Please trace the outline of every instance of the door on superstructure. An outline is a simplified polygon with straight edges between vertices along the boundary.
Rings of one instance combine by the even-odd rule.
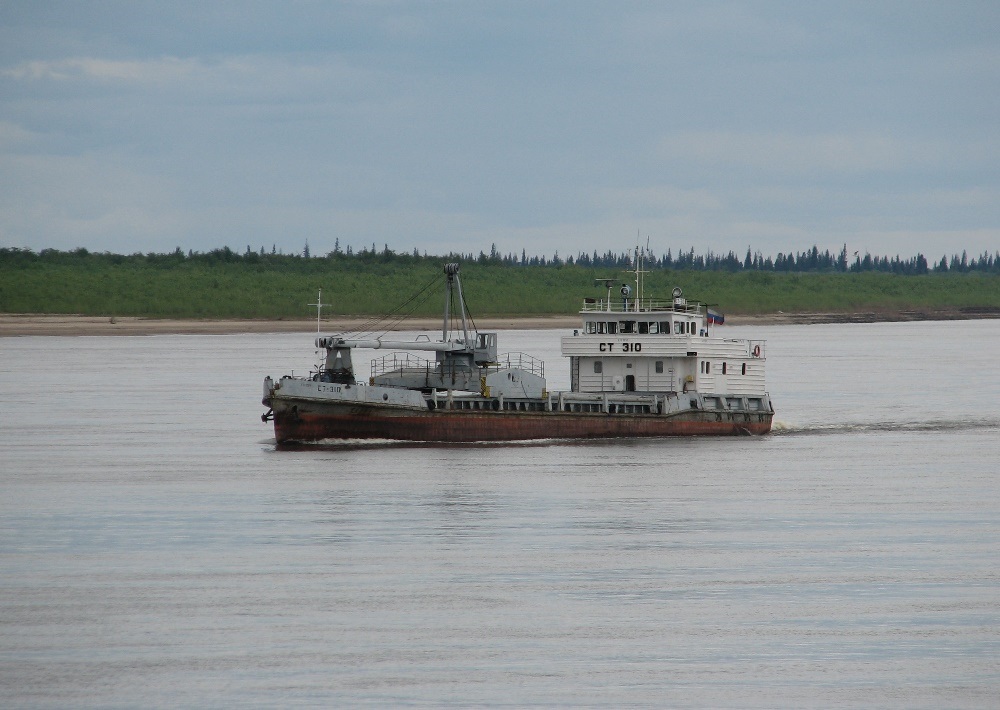
[[[636,391],[635,379],[635,375],[626,375],[625,380],[625,391],[632,392]]]

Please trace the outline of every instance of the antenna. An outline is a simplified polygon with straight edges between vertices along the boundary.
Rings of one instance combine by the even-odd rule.
[[[321,297],[322,291],[320,288],[318,291],[317,303],[306,304],[310,306],[316,307],[317,311],[317,335],[320,331],[320,325],[321,311],[322,307],[329,304],[322,304]]]
[[[645,251],[641,249],[637,240],[637,244],[635,250],[634,271],[636,287],[636,299],[634,299],[634,311],[638,313],[641,309],[641,305],[643,298],[643,274],[648,273],[643,267],[643,263],[645,256]]]
[[[321,310],[324,305],[330,305],[328,304],[323,304],[321,298],[322,290],[318,289],[317,303],[306,304],[317,308],[317,336],[320,332],[320,326]],[[316,352],[317,360],[317,372],[322,372],[323,366],[322,357],[318,345],[319,341],[317,338],[317,348]]]
[[[650,238],[647,234],[647,242],[644,253],[644,259],[649,259],[652,255],[650,247]],[[640,287],[640,296],[642,296],[642,290]],[[647,271],[643,273],[648,273]],[[644,276],[643,279],[644,281]]]
[[[637,236],[637,243],[635,252],[636,256],[635,262],[636,288],[637,299],[635,301],[635,309],[638,313],[640,303],[643,295],[642,280],[642,267],[644,252],[641,251],[638,242],[638,234]]]

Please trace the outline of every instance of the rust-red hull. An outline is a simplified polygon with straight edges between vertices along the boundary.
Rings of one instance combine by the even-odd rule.
[[[330,439],[379,439],[434,442],[508,441],[542,439],[575,439],[680,436],[712,436],[766,434],[771,430],[771,412],[718,412],[695,410],[668,416],[662,415],[543,412],[499,412],[437,411],[419,412],[381,408],[355,407],[349,412],[274,411],[274,434],[279,443],[290,441],[309,442]]]

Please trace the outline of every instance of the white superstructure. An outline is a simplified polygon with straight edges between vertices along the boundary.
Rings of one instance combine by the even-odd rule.
[[[764,341],[716,337],[713,333],[715,315],[701,302],[688,302],[679,288],[674,288],[672,300],[631,298],[631,287],[623,283],[620,289],[621,298],[612,298],[611,282],[606,282],[609,297],[602,299],[586,299],[581,314],[583,328],[561,339],[561,353],[570,359],[571,391],[584,393],[627,392],[693,393],[739,398],[765,395],[765,372],[766,354]]]

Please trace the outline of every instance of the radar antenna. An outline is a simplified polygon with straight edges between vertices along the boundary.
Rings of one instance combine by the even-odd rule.
[[[606,310],[611,311],[611,292],[617,282],[617,279],[597,278],[594,280],[595,286],[602,286],[607,289]]]

